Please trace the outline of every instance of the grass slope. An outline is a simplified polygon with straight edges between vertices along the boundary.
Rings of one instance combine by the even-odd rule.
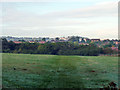
[[[118,59],[117,57],[97,56],[66,56],[46,55],[40,55],[20,54],[3,54],[2,56],[3,58],[3,62],[2,66],[3,72],[3,87],[6,88],[101,88],[105,85],[106,86],[111,82],[115,82],[117,85],[118,79]]]

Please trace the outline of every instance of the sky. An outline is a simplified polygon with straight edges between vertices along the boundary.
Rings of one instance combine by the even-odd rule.
[[[91,38],[110,39],[117,39],[118,37],[118,0],[69,0],[21,0],[1,0],[0,3],[0,23],[1,35],[4,36],[8,36],[27,37],[58,37],[77,36],[81,36]]]

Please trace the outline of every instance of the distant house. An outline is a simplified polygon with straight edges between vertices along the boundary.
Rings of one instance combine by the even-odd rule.
[[[60,40],[62,40],[67,41],[68,39],[69,38],[61,37],[60,36]]]
[[[23,42],[17,41],[12,41],[16,44],[19,44]]]
[[[51,42],[52,39],[50,38],[46,38],[46,42]]]
[[[103,42],[102,45],[106,45],[110,44],[110,42]]]
[[[79,43],[79,45],[90,45],[87,43]]]
[[[29,43],[36,43],[33,41],[29,41]]]
[[[118,47],[111,47],[112,50],[117,51],[118,51]]]
[[[87,40],[88,39],[84,38],[84,41],[87,42]]]
[[[82,38],[79,38],[79,42],[82,42]]]
[[[51,40],[51,43],[55,43],[55,40]]]
[[[117,45],[120,43],[117,41],[113,42]]]
[[[59,40],[59,42],[66,42],[63,40]]]
[[[40,41],[39,43],[43,44],[47,42],[44,41]]]
[[[96,42],[100,41],[100,39],[91,39],[91,42]]]

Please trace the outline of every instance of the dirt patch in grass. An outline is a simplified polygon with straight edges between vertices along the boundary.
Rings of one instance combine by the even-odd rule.
[[[28,69],[21,69],[25,71]]]
[[[97,72],[93,70],[91,71],[89,72]]]

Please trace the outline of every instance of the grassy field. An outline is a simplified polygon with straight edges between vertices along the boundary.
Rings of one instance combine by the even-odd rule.
[[[2,58],[3,58],[2,62],[3,76],[3,87],[6,88],[102,88],[105,86],[109,86],[107,85],[111,82],[113,82],[117,84],[118,80],[118,57],[98,56],[67,56],[47,55],[39,55],[21,54],[2,54]]]

